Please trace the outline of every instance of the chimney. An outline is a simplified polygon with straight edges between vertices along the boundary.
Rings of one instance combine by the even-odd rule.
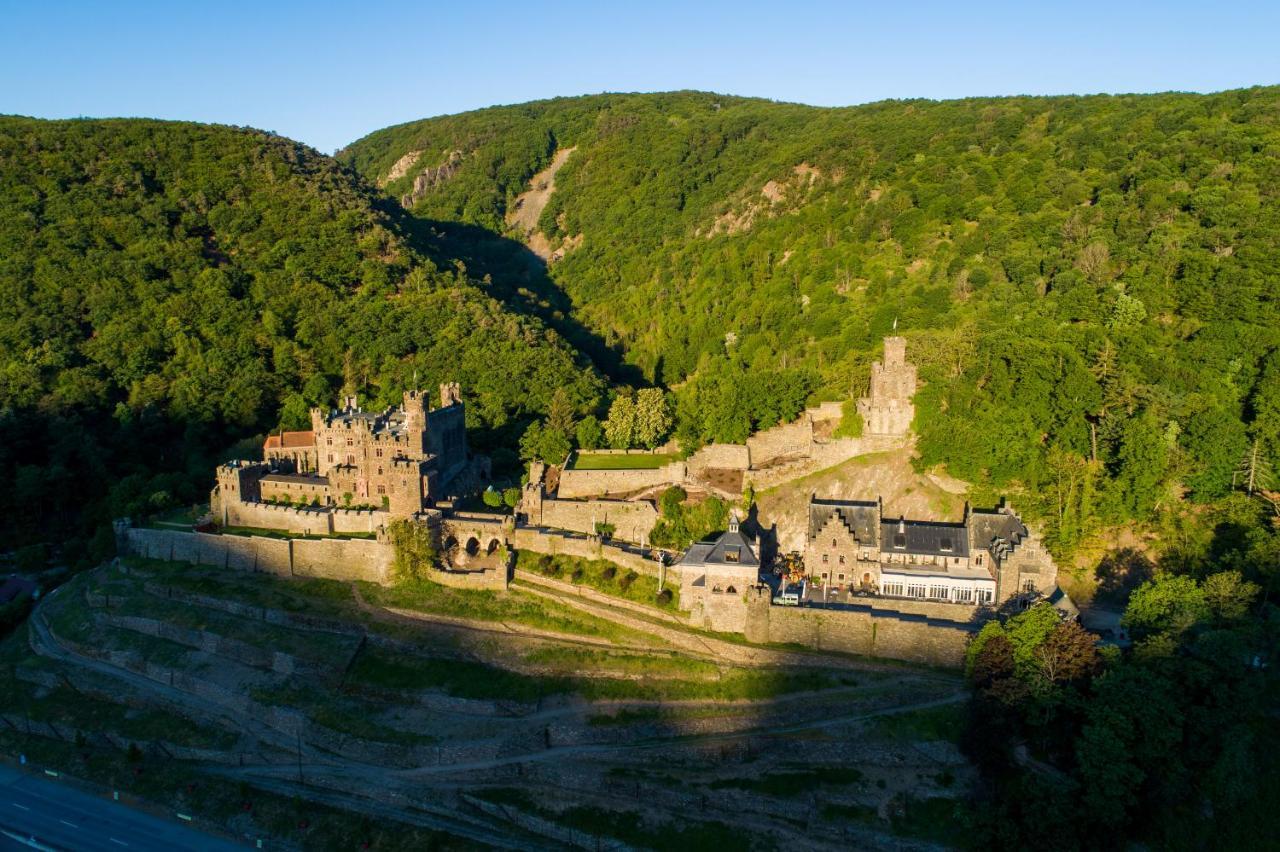
[[[897,532],[900,534],[905,534],[905,516],[900,515]]]

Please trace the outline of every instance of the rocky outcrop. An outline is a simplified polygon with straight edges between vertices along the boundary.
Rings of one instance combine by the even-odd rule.
[[[427,167],[415,177],[411,191],[401,197],[401,205],[406,208],[410,208],[425,196],[433,188],[452,178],[460,170],[463,160],[462,152],[457,150],[450,152],[445,162],[436,167]],[[402,158],[396,163],[397,168],[406,158]],[[408,166],[404,169],[407,173]]]
[[[379,186],[385,187],[392,182],[406,175],[422,155],[422,151],[419,150],[415,151],[411,151],[402,156],[392,167],[390,171],[379,181]]]

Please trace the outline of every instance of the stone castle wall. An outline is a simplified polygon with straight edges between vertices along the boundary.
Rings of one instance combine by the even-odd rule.
[[[771,606],[768,591],[759,593],[752,591],[746,604],[745,635],[752,642],[796,643],[807,647],[956,668],[962,667],[966,646],[980,625],[928,617],[924,615],[870,607],[865,610],[838,610],[809,607]]]
[[[614,538],[639,543],[647,540],[659,517],[657,509],[649,501],[574,500],[544,499],[541,504],[541,519],[530,518],[530,522],[544,526],[590,534],[595,532],[594,523],[609,523],[615,526]]]
[[[127,552],[148,558],[214,566],[233,570],[258,571],[283,576],[317,577],[342,580],[364,580],[384,584],[389,581],[394,548],[388,543],[362,539],[277,539],[258,536],[242,536],[134,528],[125,532]]]
[[[557,495],[560,499],[630,494],[651,488],[684,483],[688,474],[685,462],[677,461],[656,469],[600,470],[578,470],[570,469],[561,471]]]
[[[776,426],[754,434],[747,439],[747,445],[753,467],[758,468],[766,467],[782,457],[808,456],[812,448],[814,437],[813,425],[806,412],[796,421]]]
[[[643,575],[657,577],[659,569],[656,563],[635,552],[594,540],[528,528],[517,528],[512,535],[512,544],[518,549],[553,555],[564,555],[593,560],[603,559]]]
[[[266,503],[227,500],[220,503],[226,514],[216,520],[229,526],[255,527],[309,535],[325,535],[333,533],[373,533],[386,523],[387,513],[382,511],[346,509],[327,507],[303,507],[279,506]]]
[[[752,463],[752,452],[748,445],[738,444],[708,444],[691,455],[687,461],[689,476],[696,477],[707,469],[730,470],[748,470]]]

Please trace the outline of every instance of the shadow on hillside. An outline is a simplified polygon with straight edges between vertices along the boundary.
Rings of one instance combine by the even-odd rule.
[[[417,248],[442,267],[449,267],[455,258],[464,264],[470,276],[477,280],[489,279],[488,292],[516,313],[537,317],[556,331],[594,363],[597,369],[615,384],[646,385],[642,374],[636,367],[624,362],[622,345],[610,343],[589,329],[574,316],[572,301],[549,275],[544,261],[522,243],[477,225],[411,217],[414,221],[414,236]]]

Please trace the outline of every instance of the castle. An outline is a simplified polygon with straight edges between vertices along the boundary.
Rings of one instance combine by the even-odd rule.
[[[264,462],[231,461],[219,466],[211,500],[212,518],[222,526],[282,527],[307,532],[374,532],[384,519],[414,517],[443,497],[449,484],[468,467],[468,455],[463,405],[457,383],[440,385],[440,407],[432,409],[421,390],[405,391],[402,404],[377,413],[361,410],[354,396],[348,396],[340,409],[311,409],[311,430],[285,432],[267,437],[263,447]],[[264,515],[264,507],[298,507],[289,520]],[[369,516],[362,522],[337,514],[354,510]]]

